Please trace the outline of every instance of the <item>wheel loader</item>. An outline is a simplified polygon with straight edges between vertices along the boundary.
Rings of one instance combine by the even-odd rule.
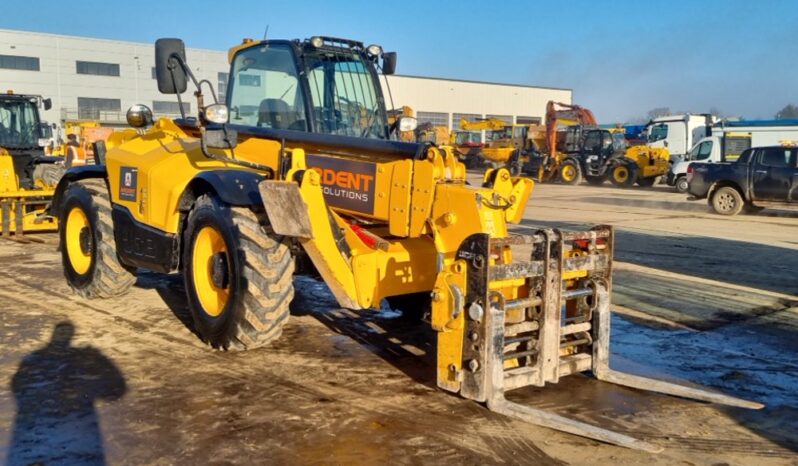
[[[9,90],[6,94],[0,94],[0,236],[13,237],[20,241],[26,232],[54,231],[57,227],[56,219],[45,212],[54,192],[55,185],[46,174],[53,163],[62,159],[45,156],[43,147],[51,134],[52,128],[40,119],[40,106],[48,110],[51,106],[51,100],[37,95],[16,94]]]
[[[511,176],[506,168],[488,169],[478,186],[467,183],[464,166],[447,146],[397,141],[395,134],[413,129],[414,120],[401,117],[389,125],[377,72],[389,75],[395,70],[396,54],[352,40],[315,36],[306,40],[247,40],[230,50],[231,78],[224,105],[218,103],[210,83],[197,81],[186,61],[183,41],[160,38],[155,47],[157,84],[161,92],[179,97],[192,82],[200,111],[196,116],[154,121],[146,106],[134,106],[128,113],[128,124],[141,130],[107,150],[104,165],[70,169],[57,187],[51,209],[61,220],[60,239],[64,273],[69,286],[82,297],[98,298],[122,295],[133,285],[137,268],[182,275],[196,331],[213,349],[242,350],[265,346],[277,339],[286,323],[293,294],[292,275],[300,270],[320,276],[342,307],[354,309],[378,308],[385,298],[403,298],[430,307],[429,325],[437,332],[437,385],[506,415],[551,428],[631,448],[660,452],[659,445],[506,400],[507,390],[555,383],[562,377],[590,370],[600,380],[686,397],[754,408],[763,405],[723,395],[617,372],[609,367],[610,298],[612,279],[613,228],[604,225],[575,233],[546,228],[529,234],[512,233],[509,225],[519,223],[534,186],[530,179]],[[209,87],[213,103],[206,104],[202,86]]]

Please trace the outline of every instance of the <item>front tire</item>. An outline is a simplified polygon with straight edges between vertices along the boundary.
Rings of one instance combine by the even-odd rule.
[[[718,214],[730,216],[736,215],[744,208],[744,202],[741,195],[737,189],[729,186],[725,186],[718,189],[713,193],[711,203],[714,209]]]
[[[135,270],[124,266],[120,263],[116,254],[110,203],[106,182],[101,179],[90,179],[76,182],[69,185],[64,195],[63,206],[59,220],[59,235],[63,269],[67,282],[75,293],[85,298],[107,298],[122,295],[136,282]]]
[[[271,231],[265,213],[227,205],[211,195],[203,195],[198,199],[188,217],[184,235],[183,272],[189,306],[197,331],[202,339],[216,349],[241,350],[257,348],[276,340],[281,334],[289,315],[289,306],[294,294],[293,282],[294,262],[287,243]]]

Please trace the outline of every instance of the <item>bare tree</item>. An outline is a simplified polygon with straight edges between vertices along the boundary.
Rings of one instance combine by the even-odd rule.
[[[647,112],[647,116],[649,120],[657,117],[669,115],[671,114],[670,108],[668,107],[659,107],[652,109]]]

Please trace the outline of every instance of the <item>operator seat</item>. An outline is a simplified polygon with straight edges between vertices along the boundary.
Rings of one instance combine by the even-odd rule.
[[[262,100],[259,107],[257,125],[270,127],[276,129],[289,129],[295,122],[297,118],[295,112],[291,111],[287,103],[280,99],[267,98]]]

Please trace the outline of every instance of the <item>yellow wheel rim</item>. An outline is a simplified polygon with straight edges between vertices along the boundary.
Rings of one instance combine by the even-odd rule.
[[[572,181],[575,177],[576,172],[573,166],[569,165],[567,165],[563,167],[562,172],[562,176],[563,180],[568,181]]]
[[[86,274],[91,266],[93,241],[92,241],[90,224],[85,213],[81,208],[76,206],[71,209],[67,217],[65,232],[67,254],[71,265],[75,272],[81,275]]]
[[[226,286],[220,286],[219,279],[220,265],[226,269],[223,273],[229,276],[229,257],[226,245],[220,233],[214,227],[206,226],[199,231],[194,242],[192,258],[193,278],[194,286],[199,300],[204,312],[213,317],[219,316],[223,311],[228,301],[230,294],[230,287],[228,278]],[[216,267],[217,277],[214,281],[214,261],[217,261]],[[217,262],[223,258],[223,265]]]
[[[615,180],[621,183],[622,183],[628,180],[629,174],[628,170],[624,167],[620,166],[615,168],[613,175],[615,179]]]

